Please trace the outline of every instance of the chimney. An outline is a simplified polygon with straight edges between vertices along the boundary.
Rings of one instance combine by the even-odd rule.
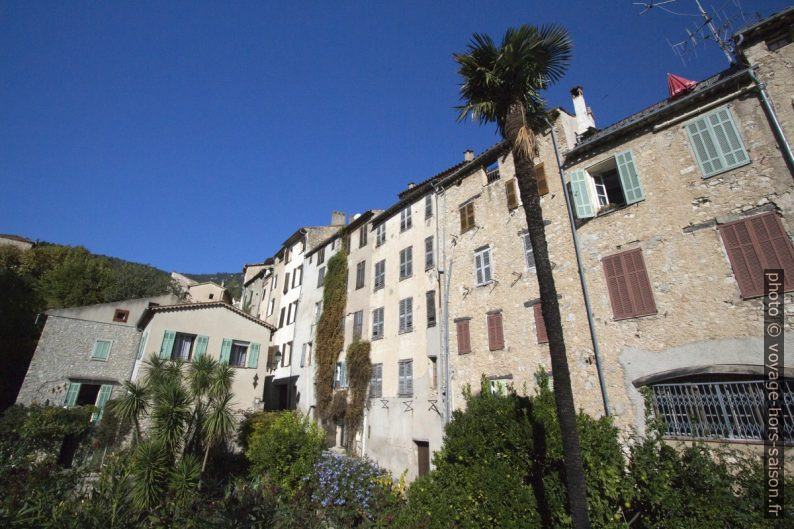
[[[409,182],[408,185],[408,189],[414,189],[416,185],[415,184],[414,182]]]
[[[592,112],[586,105],[583,93],[583,88],[580,86],[575,86],[571,91],[572,98],[574,107],[574,111],[577,125],[576,130],[577,135],[580,135],[587,131],[591,127],[595,128],[595,124]]]
[[[473,160],[474,158],[474,154],[473,150],[469,149],[468,149],[464,151],[464,162],[469,162]]]
[[[346,226],[346,213],[339,211],[332,211],[331,216],[331,226]]]

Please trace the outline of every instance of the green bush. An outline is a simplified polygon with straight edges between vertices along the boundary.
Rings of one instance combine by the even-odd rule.
[[[300,487],[305,477],[309,475],[324,446],[324,435],[314,422],[293,412],[283,412],[269,425],[263,423],[256,425],[249,439],[249,445],[246,454],[250,464],[250,475],[254,478],[266,478],[282,489],[288,497],[293,495]]]

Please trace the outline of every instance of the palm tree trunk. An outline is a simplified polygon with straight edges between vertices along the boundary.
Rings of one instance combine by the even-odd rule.
[[[549,341],[555,401],[561,433],[569,507],[574,529],[590,529],[587,501],[587,493],[578,432],[576,425],[576,413],[572,391],[557,295],[545,234],[544,221],[531,157],[516,144],[517,132],[522,126],[526,127],[523,115],[523,105],[515,105],[509,115],[506,129],[511,137],[507,138],[511,145],[520,197],[522,201],[535,260],[543,316]]]
[[[203,476],[207,463],[211,445],[208,442],[205,451],[201,472]]]

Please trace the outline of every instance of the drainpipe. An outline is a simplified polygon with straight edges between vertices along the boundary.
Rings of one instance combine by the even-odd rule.
[[[608,395],[602,367],[599,345],[595,328],[585,274],[581,256],[577,232],[570,198],[565,180],[558,147],[555,128],[547,119],[546,121],[550,128],[553,146],[566,204],[569,222],[571,229],[577,263],[587,316],[590,334],[594,352],[596,365],[602,397],[605,415],[610,417],[610,409]]]
[[[794,156],[792,153],[791,147],[786,138],[775,111],[769,99],[765,89],[767,84],[762,82],[757,76],[754,68],[749,68],[748,71],[750,76],[759,92],[761,103],[766,113],[774,133],[779,143],[785,159],[791,173],[794,174]]]

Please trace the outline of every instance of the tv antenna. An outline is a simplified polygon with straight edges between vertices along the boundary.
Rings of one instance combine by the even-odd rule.
[[[732,26],[736,22],[746,23],[747,19],[742,11],[741,0],[727,0],[717,9],[712,8],[713,15],[708,13],[701,4],[700,0],[693,0],[697,9],[697,13],[680,12],[667,6],[677,0],[667,0],[655,1],[651,0],[647,2],[634,2],[633,4],[642,7],[641,15],[655,9],[672,15],[697,18],[690,27],[685,28],[687,38],[674,43],[667,40],[673,52],[679,57],[684,65],[689,57],[696,56],[698,47],[705,46],[707,41],[713,41],[722,51],[728,62],[732,64],[735,62],[735,51],[733,42],[731,38],[733,31]],[[731,3],[737,12],[730,16],[725,10],[726,5]]]

